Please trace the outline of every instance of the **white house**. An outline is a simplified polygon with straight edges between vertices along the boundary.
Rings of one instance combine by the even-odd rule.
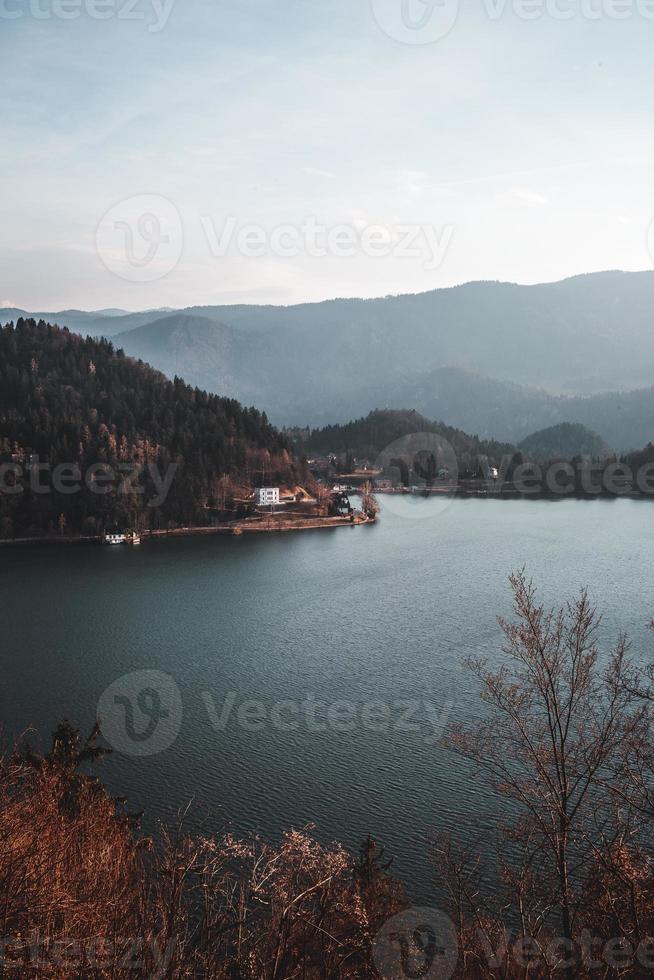
[[[280,492],[278,487],[263,487],[257,489],[255,493],[255,498],[257,506],[269,506],[279,504],[280,500]]]

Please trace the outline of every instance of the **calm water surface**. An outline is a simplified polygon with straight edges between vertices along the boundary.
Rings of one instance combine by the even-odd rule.
[[[633,501],[529,501],[453,500],[443,513],[441,501],[402,499],[385,502],[378,526],[257,537],[190,539],[145,543],[141,548],[1,550],[2,676],[0,716],[12,734],[33,726],[47,735],[63,715],[90,728],[103,690],[126,672],[150,668],[170,673],[179,687],[183,711],[179,736],[165,751],[141,759],[114,753],[101,770],[113,791],[127,794],[134,808],[146,808],[146,823],[170,818],[192,800],[189,821],[196,827],[278,835],[283,828],[315,822],[321,840],[339,839],[354,847],[370,830],[396,858],[395,869],[418,900],[427,900],[435,887],[425,859],[428,836],[445,828],[487,839],[496,811],[478,775],[434,743],[434,724],[445,711],[451,720],[470,719],[482,711],[477,690],[461,661],[473,651],[497,661],[501,655],[496,615],[510,613],[508,573],[524,564],[538,582],[547,601],[564,600],[586,583],[604,614],[602,633],[607,643],[622,629],[629,631],[635,656],[650,661],[654,648],[646,624],[654,613],[654,507]],[[255,730],[238,723],[238,709],[255,719],[282,701],[281,727],[268,721]],[[220,728],[206,706],[221,711],[226,697],[234,709]]]

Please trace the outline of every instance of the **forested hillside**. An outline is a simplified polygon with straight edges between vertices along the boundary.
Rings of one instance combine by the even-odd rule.
[[[603,457],[608,455],[609,449],[602,439],[593,431],[578,423],[563,422],[557,425],[535,432],[519,443],[519,448],[523,454],[530,458],[569,458],[579,455],[585,455],[597,457]]]
[[[176,377],[173,382],[141,362],[132,360],[106,340],[85,339],[41,321],[19,319],[16,325],[0,328],[0,510],[0,535],[97,532],[110,523],[158,527],[206,520],[207,506],[231,507],[238,491],[262,480],[292,478],[294,471],[286,440],[269,423],[264,414],[233,401],[192,388]]]
[[[357,457],[372,460],[388,446],[402,437],[419,433],[432,433],[445,439],[453,448],[459,462],[466,463],[478,455],[488,456],[492,461],[499,461],[504,455],[513,453],[515,449],[512,445],[491,441],[485,441],[439,422],[432,422],[413,410],[375,410],[366,416],[343,425],[331,425],[319,429],[295,430],[290,432],[299,452],[321,454],[331,453],[340,454],[351,454]]]

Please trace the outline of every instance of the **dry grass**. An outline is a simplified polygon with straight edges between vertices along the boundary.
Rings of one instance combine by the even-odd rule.
[[[81,749],[75,732],[67,727],[62,738],[75,744],[45,758],[17,752],[0,759],[0,910],[4,940],[1,976],[68,977],[197,977],[281,980],[287,978],[369,977],[374,975],[370,959],[371,939],[384,920],[403,905],[400,889],[368,858],[358,861],[337,845],[325,849],[307,831],[287,833],[277,848],[258,840],[192,838],[164,833],[158,842],[139,839],[132,822],[97,780],[79,773],[79,764],[94,753],[93,742]]]

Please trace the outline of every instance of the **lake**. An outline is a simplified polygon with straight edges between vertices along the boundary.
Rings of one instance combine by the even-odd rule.
[[[467,654],[479,653],[498,663],[502,652],[496,614],[510,614],[509,572],[525,565],[549,603],[561,602],[586,585],[604,615],[602,634],[608,644],[621,629],[629,632],[635,658],[652,659],[654,641],[646,626],[654,611],[654,509],[647,502],[623,500],[576,501],[384,498],[378,525],[277,535],[173,539],[146,542],[139,548],[52,548],[0,550],[3,672],[1,715],[9,734],[33,726],[46,736],[64,715],[88,730],[100,705],[117,749],[100,770],[113,792],[127,795],[133,809],[146,808],[145,825],[171,818],[190,803],[186,826],[207,830],[258,831],[275,838],[283,828],[315,823],[320,840],[340,839],[354,848],[369,830],[396,857],[394,868],[416,900],[427,901],[439,885],[425,858],[429,835],[443,829],[487,839],[496,810],[480,776],[436,744],[441,722],[476,717],[482,708],[474,681],[462,664]],[[159,672],[122,679],[136,671]]]

